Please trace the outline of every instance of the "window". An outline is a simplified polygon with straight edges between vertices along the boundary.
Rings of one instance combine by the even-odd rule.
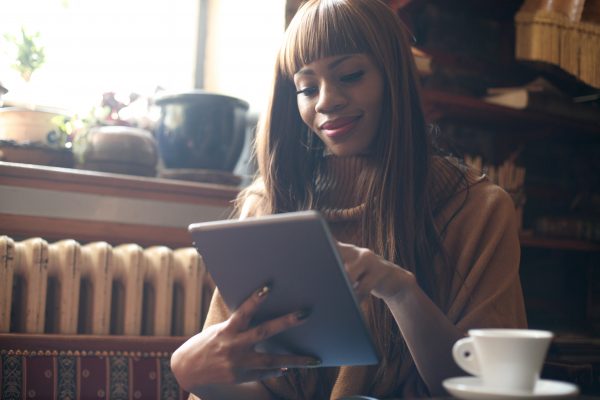
[[[257,1],[221,0],[217,2],[209,2],[209,32],[206,53],[205,88],[238,97],[250,102],[252,109],[259,110],[264,106],[273,74],[275,55],[283,36],[285,25],[285,0],[263,0]]]
[[[259,109],[264,102],[272,72],[272,63],[284,29],[284,0],[262,0],[257,2],[237,0],[20,0],[10,2],[4,6],[0,35],[0,80],[10,92],[3,98],[9,102],[24,102],[65,108],[74,112],[89,111],[104,92],[152,94],[158,86],[171,91],[191,90],[195,85],[196,65],[201,4],[205,1],[207,13],[206,59],[203,66],[205,89],[231,95],[250,101],[252,109]],[[14,47],[4,35],[19,36],[22,26],[29,35],[39,32],[39,41],[44,48],[46,61],[32,76],[30,82],[25,82],[11,66],[14,61]]]

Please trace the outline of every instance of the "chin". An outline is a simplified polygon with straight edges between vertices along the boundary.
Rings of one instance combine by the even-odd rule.
[[[369,147],[352,145],[348,144],[349,145],[345,145],[331,146],[327,148],[329,153],[339,157],[344,157],[360,155],[367,155],[371,153]]]
[[[333,155],[340,157],[351,156],[356,155],[361,153],[352,149],[346,148],[334,147],[328,149],[328,152]]]

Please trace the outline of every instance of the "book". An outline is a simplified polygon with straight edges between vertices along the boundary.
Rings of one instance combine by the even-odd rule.
[[[524,110],[525,109],[534,110],[563,117],[589,122],[600,123],[600,108],[598,104],[593,102],[589,104],[579,103],[572,98],[566,95],[544,78],[540,77],[524,85],[515,87],[505,87],[487,88],[487,94],[483,100],[489,103],[511,108]]]
[[[411,52],[417,68],[417,70],[420,76],[427,76],[432,74],[432,56],[423,51],[415,47],[411,47]]]
[[[487,102],[517,109],[524,109],[529,107],[541,97],[564,98],[563,94],[554,86],[549,82],[543,78],[538,78],[533,81],[523,86],[511,87],[499,87],[487,89],[487,96],[483,99]]]

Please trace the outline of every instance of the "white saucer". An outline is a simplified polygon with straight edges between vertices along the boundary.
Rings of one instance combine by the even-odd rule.
[[[549,380],[539,380],[536,384],[533,393],[513,392],[507,392],[500,389],[484,387],[482,383],[481,378],[469,376],[467,377],[460,377],[450,378],[443,381],[443,385],[448,392],[456,398],[468,400],[495,400],[518,399],[533,399],[537,400],[546,399],[555,399],[577,395],[579,391],[578,387],[573,384],[564,382]]]

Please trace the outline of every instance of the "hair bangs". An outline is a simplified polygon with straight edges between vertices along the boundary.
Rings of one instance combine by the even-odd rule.
[[[366,24],[360,24],[361,16],[359,10],[348,2],[336,0],[319,1],[307,1],[292,20],[287,30],[279,60],[283,75],[292,78],[295,73],[305,65],[321,58],[343,54],[360,53],[371,53],[371,47],[366,38],[371,36],[362,30]]]

